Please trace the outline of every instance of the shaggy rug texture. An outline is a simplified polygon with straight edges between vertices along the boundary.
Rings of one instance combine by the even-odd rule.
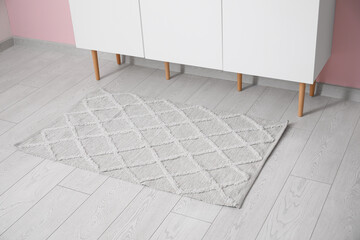
[[[21,151],[55,161],[157,189],[204,201],[208,203],[234,207],[240,207],[269,155],[276,145],[287,126],[287,122],[275,123],[252,118],[246,115],[238,114],[215,113],[201,106],[194,106],[174,103],[163,99],[151,99],[142,97],[129,93],[111,93],[104,90],[100,90],[91,94],[81,101],[72,111],[65,114],[52,125],[42,130],[23,142],[16,145]]]

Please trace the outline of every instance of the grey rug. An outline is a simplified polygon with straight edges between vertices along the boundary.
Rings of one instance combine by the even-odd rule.
[[[240,114],[215,113],[203,107],[178,104],[162,99],[153,99],[145,98],[129,93],[111,93],[101,90],[91,94],[80,102],[71,112],[67,113],[51,126],[42,130],[23,142],[17,145],[20,150],[44,158],[107,175],[127,181],[215,204],[241,208],[244,199],[259,173],[269,155],[279,140],[287,125],[287,122],[274,123],[256,119]]]

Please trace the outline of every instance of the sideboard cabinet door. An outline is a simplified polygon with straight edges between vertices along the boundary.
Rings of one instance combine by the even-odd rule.
[[[140,13],[139,4],[138,0],[69,0],[74,31],[76,44],[77,47],[81,48],[128,55],[142,57],[144,56],[142,39]]]
[[[176,63],[216,69],[222,69],[222,51],[221,0],[140,0],[142,23],[144,40],[145,58]]]
[[[332,34],[335,6],[335,0],[223,0],[223,60],[224,70],[260,76],[306,83],[312,83],[326,62],[331,53]]]

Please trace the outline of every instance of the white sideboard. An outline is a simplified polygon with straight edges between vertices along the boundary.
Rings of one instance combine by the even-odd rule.
[[[140,57],[156,60],[164,61],[167,76],[169,76],[169,62],[196,66],[238,73],[238,89],[241,90],[242,74],[261,76],[289,81],[299,82],[299,116],[302,116],[304,96],[306,84],[311,84],[310,95],[314,94],[315,85],[314,81],[324,66],[331,54],[333,26],[335,11],[335,0],[198,0],[69,0],[77,47],[92,50],[96,75],[99,76],[96,51],[101,51]]]
[[[262,76],[290,81],[300,82],[312,84],[319,73],[315,66],[322,69],[326,61],[331,55],[332,29],[332,24],[334,16],[335,0],[330,0],[223,0],[223,70],[233,72],[245,73],[251,75]],[[333,11],[328,10],[329,14],[320,17],[321,20],[329,23],[325,25],[318,25],[320,5],[322,8],[331,7]],[[317,42],[318,38],[323,40]],[[321,46],[325,44],[326,48]]]
[[[144,43],[145,57],[151,59],[215,69],[222,70],[222,33],[221,0],[140,0]]]
[[[141,25],[141,20],[139,8],[139,2],[136,0],[69,0],[76,45],[79,48],[114,53],[119,53],[132,56],[140,57],[144,57],[142,32]]]

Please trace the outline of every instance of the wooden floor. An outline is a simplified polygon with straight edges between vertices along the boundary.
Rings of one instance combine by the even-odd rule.
[[[165,80],[163,71],[124,64],[117,66],[115,55],[113,61],[99,54],[101,81],[94,80],[90,51],[86,54],[71,54],[31,47],[17,46],[0,53],[0,239],[12,240],[21,239],[134,239],[237,240],[256,239],[343,240],[360,240],[360,103],[318,96],[313,98],[305,97],[305,117],[297,118],[297,92],[261,86],[244,85],[243,93],[237,92],[235,82],[174,73],[170,81]],[[249,194],[242,209],[236,209],[212,205],[124,182],[32,156],[16,151],[14,144],[52,123],[58,117],[89,93],[102,87],[110,91],[135,93],[140,95],[165,98],[177,102],[200,104],[212,109],[246,113],[270,120],[290,120],[290,126],[266,164]]]

